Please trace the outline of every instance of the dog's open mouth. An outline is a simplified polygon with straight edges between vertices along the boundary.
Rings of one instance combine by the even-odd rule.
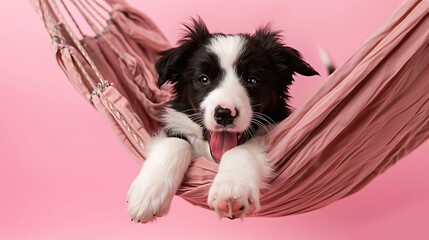
[[[209,143],[211,154],[214,160],[219,163],[224,153],[229,150],[237,146],[242,135],[241,133],[225,131],[213,131],[215,132],[210,132],[209,137]]]

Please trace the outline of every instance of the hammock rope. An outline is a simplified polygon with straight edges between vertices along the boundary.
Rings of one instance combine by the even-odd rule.
[[[321,87],[287,119],[277,125],[267,138],[269,145],[269,160],[276,173],[261,194],[262,211],[254,216],[268,216],[275,217],[306,212],[318,209],[360,190],[372,180],[425,141],[429,136],[429,0],[410,0],[404,2],[390,20],[368,39],[358,51],[342,66],[326,79]],[[68,0],[69,6],[64,0],[60,0],[64,9],[60,10],[55,0],[31,0],[50,34],[58,63],[78,92],[90,102],[112,127],[114,132],[135,160],[142,163],[145,158],[145,146],[160,126],[158,112],[172,98],[171,86],[157,87],[154,66],[158,52],[170,48],[167,39],[149,18],[122,0],[107,0],[103,3],[96,0]],[[218,165],[199,157],[193,161],[177,194],[194,205],[207,208],[207,194],[216,173]],[[66,22],[63,12],[68,14],[82,38],[79,38]],[[92,37],[85,35],[81,24],[86,24],[96,35]],[[83,21],[77,20],[75,12],[81,15]],[[71,6],[77,8],[73,12]]]

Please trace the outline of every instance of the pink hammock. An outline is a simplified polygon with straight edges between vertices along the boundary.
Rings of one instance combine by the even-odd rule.
[[[261,195],[262,211],[255,216],[282,216],[315,210],[360,190],[374,178],[425,141],[429,134],[429,17],[429,0],[407,0],[385,25],[370,38],[345,64],[335,71],[314,94],[287,119],[278,125],[267,139],[270,144],[269,161],[274,167],[276,174]],[[157,52],[171,47],[165,37],[149,18],[122,0],[106,0],[107,5],[96,0],[72,0],[68,1],[97,35],[93,37],[84,36],[75,18],[68,17],[74,13],[53,0],[31,0],[41,16],[52,39],[56,58],[72,84],[105,118],[112,126],[114,132],[136,160],[140,162],[145,160],[144,146],[159,126],[158,112],[171,96],[168,88],[158,89],[156,85],[156,75],[153,68]],[[209,188],[217,171],[217,164],[201,158],[195,160],[189,169],[177,194],[195,205],[207,208],[206,202]],[[66,23],[65,16],[71,20],[82,37],[77,37],[71,26]]]

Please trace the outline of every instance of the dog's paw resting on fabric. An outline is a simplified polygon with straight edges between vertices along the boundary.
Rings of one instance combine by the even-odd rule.
[[[218,213],[219,217],[226,217],[230,219],[241,218],[254,213],[260,210],[260,205],[259,201],[260,191],[264,184],[265,179],[270,175],[271,171],[266,161],[266,157],[263,146],[261,137],[256,137],[245,144],[241,145],[226,152],[223,156],[216,176],[210,189],[208,199],[208,205]]]
[[[135,179],[130,188],[128,192],[128,208],[129,214],[132,220],[139,223],[145,223],[153,221],[158,217],[164,216],[168,212],[172,198],[173,198],[174,192],[169,191],[163,186],[167,185],[161,181],[153,180],[158,178],[153,176],[148,175],[148,177],[142,175]]]
[[[183,179],[183,174],[190,164],[192,153],[192,149],[188,142],[177,138],[167,138],[164,136],[158,136],[151,145],[150,150],[150,155],[145,161],[137,177],[133,182],[128,192],[128,209],[131,220],[140,223],[145,223],[150,222],[163,215],[167,214],[173,197]],[[170,161],[174,161],[174,164],[169,164]]]
[[[309,76],[318,74],[309,64],[304,61],[298,51],[282,43],[280,33],[270,30],[269,26],[258,29],[254,34],[232,34],[210,33],[202,20],[193,20],[193,25],[185,25],[188,31],[176,47],[160,53],[160,58],[155,66],[159,76],[158,81],[159,87],[167,82],[172,84],[175,96],[161,115],[164,126],[156,137],[147,153],[147,158],[138,176],[131,186],[128,196],[129,213],[134,222],[148,222],[167,213],[174,194],[178,189],[193,158],[202,157],[219,164],[218,173],[212,184],[207,202],[221,217],[241,218],[260,210],[259,196],[265,180],[270,176],[270,168],[267,162],[264,139],[270,128],[290,115],[291,109],[287,104],[289,87],[292,83],[294,73]]]
[[[219,217],[226,217],[230,219],[241,218],[252,214],[260,209],[259,196],[259,184],[256,184],[253,180],[249,182],[243,179],[242,180],[238,174],[218,174],[215,179],[209,192],[208,203],[209,206],[216,211]]]

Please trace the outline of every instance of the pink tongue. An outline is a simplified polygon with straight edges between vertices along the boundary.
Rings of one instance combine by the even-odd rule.
[[[221,132],[212,132],[211,135],[210,139],[210,143],[209,143],[212,156],[216,162],[220,162],[222,155],[227,151],[236,146],[237,146],[237,134],[231,132],[223,131]]]

